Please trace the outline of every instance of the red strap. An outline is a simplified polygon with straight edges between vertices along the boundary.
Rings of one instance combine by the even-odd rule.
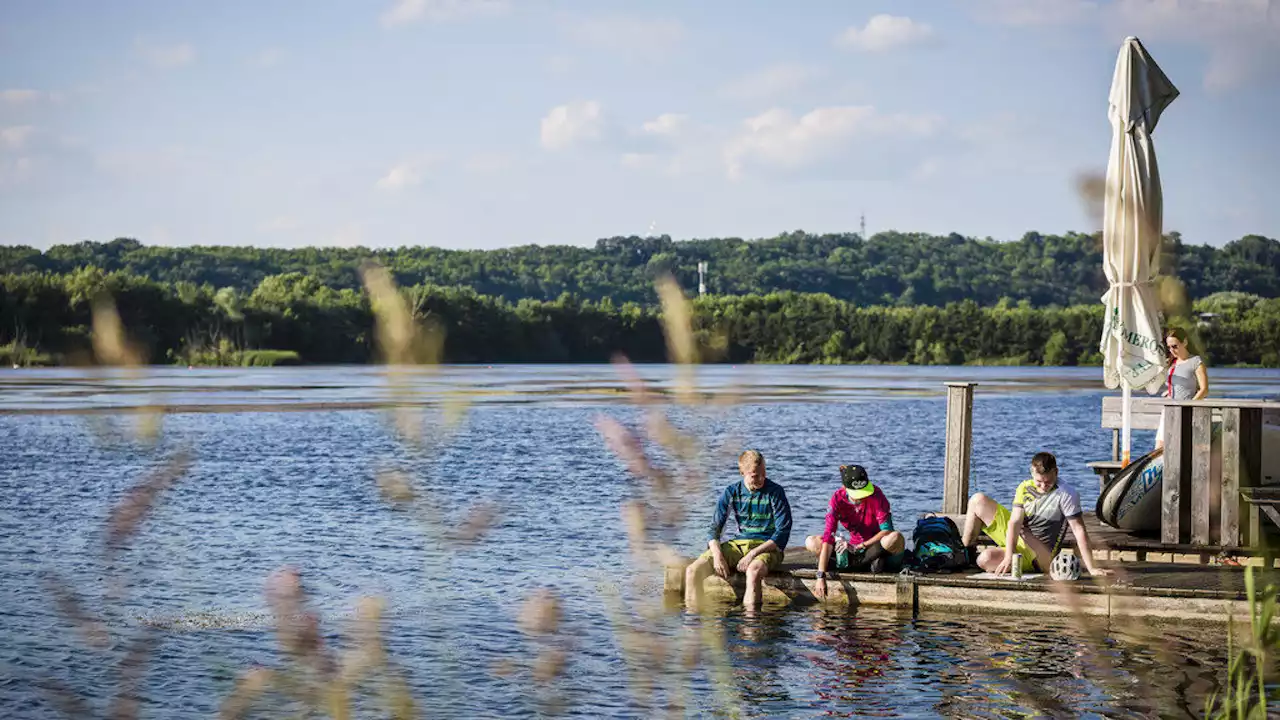
[[[1170,398],[1174,398],[1172,380],[1178,360],[1176,358],[1170,366],[1167,378],[1167,396]]]

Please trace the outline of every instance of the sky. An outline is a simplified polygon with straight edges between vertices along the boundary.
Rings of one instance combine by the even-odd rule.
[[[869,234],[887,230],[1016,239],[1027,233],[1091,232],[1101,225],[1077,190],[1081,176],[1104,172],[1111,138],[1106,99],[1123,38],[1137,35],[1182,94],[1164,113],[1154,134],[1165,199],[1165,231],[1180,231],[1187,243],[1220,245],[1246,234],[1280,235],[1280,149],[1280,0],[805,0],[653,0],[625,3],[612,0],[219,0],[3,0],[0,4],[0,244],[49,245],[132,236],[146,244],[494,248],[532,244],[590,245],[603,236],[665,234],[677,239],[855,231],[864,212]]]

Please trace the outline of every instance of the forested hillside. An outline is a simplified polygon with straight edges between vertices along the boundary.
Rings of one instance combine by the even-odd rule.
[[[68,274],[34,273],[0,276],[0,361],[23,364],[91,362],[91,301],[104,290],[114,299],[126,328],[152,363],[214,364],[356,363],[374,360],[370,298],[363,289],[334,288],[300,272],[269,276],[249,292],[184,282],[161,283],[136,275],[86,267]],[[693,321],[708,361],[812,363],[901,362],[920,364],[994,363],[1068,365],[1101,363],[1097,351],[1104,307],[1098,302],[1058,308],[1003,302],[984,307],[970,299],[944,306],[864,307],[821,293],[710,295],[692,300]],[[402,290],[418,322],[444,330],[444,360],[455,362],[605,362],[617,351],[643,363],[667,360],[659,309],[638,303],[580,300],[569,295],[550,301],[524,299],[514,302],[464,288],[416,285]],[[1212,317],[1182,316],[1174,320],[1194,330],[1195,347],[1214,365],[1242,363],[1280,367],[1280,300],[1226,292],[1197,302],[1196,309]]]
[[[937,306],[968,300],[987,307],[1005,298],[1041,306],[1097,303],[1105,287],[1098,237],[1084,234],[1057,236],[1030,233],[1015,243],[961,237],[885,232],[864,241],[855,234],[814,235],[796,232],[754,242],[735,238],[675,241],[667,237],[618,237],[599,240],[594,247],[532,245],[487,251],[451,250],[429,247],[408,247],[391,250],[335,248],[272,249],[237,246],[189,247],[146,246],[129,239],[55,246],[43,253],[30,247],[0,247],[0,275],[42,271],[64,274],[86,267],[125,272],[167,284],[185,282],[251,293],[269,276],[298,272],[336,290],[357,288],[359,262],[372,256],[392,271],[398,284],[472,288],[478,293],[515,302],[521,299],[555,300],[567,292],[582,300],[654,303],[653,278],[669,270],[685,288],[697,289],[697,262],[710,262],[709,292],[724,295],[761,294],[785,291],[826,294],[858,305]],[[1280,296],[1280,241],[1251,235],[1218,247],[1184,244],[1176,233],[1167,237],[1164,270],[1182,280],[1192,300],[1228,290],[1270,298]]]

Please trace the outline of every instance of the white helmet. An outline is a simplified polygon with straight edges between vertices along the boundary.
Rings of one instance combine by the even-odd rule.
[[[1057,554],[1051,564],[1050,573],[1051,577],[1057,581],[1077,580],[1080,576],[1081,572],[1079,559],[1074,553],[1065,551]]]

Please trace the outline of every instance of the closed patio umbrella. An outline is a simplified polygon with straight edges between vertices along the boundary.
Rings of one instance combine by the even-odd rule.
[[[1123,463],[1129,464],[1131,443],[1130,397],[1132,388],[1145,388],[1154,393],[1163,382],[1166,364],[1159,316],[1160,304],[1154,283],[1158,273],[1162,240],[1162,193],[1152,136],[1161,113],[1179,94],[1137,38],[1128,36],[1122,45],[1115,69],[1109,100],[1109,117],[1112,127],[1112,140],[1107,170],[1103,235],[1103,264],[1109,287],[1102,299],[1106,309],[1100,351],[1104,359],[1104,382],[1107,388],[1123,388]]]

